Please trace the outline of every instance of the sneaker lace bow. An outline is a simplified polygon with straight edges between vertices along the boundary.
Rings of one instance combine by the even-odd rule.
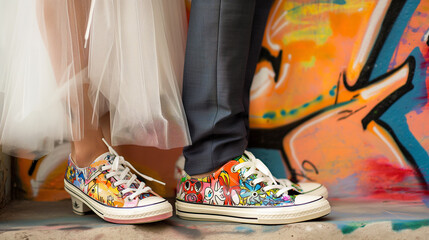
[[[123,195],[129,192],[133,192],[131,195],[127,196],[128,200],[132,200],[141,194],[149,192],[152,189],[142,181],[137,181],[137,176],[130,171],[133,171],[148,181],[153,181],[165,185],[165,183],[143,174],[138,171],[127,161],[114,150],[107,142],[103,137],[103,141],[109,149],[110,154],[115,156],[113,162],[110,164],[103,165],[100,170],[109,172],[105,175],[106,179],[113,177],[117,180],[113,184],[114,188],[120,185],[124,185],[126,187],[119,193]],[[133,183],[139,186],[136,188],[132,188],[131,186]]]
[[[243,177],[246,179],[251,176],[256,175],[254,179],[249,183],[253,186],[257,184],[263,182],[267,185],[261,189],[266,192],[273,189],[278,189],[274,196],[279,197],[286,193],[290,190],[294,188],[292,187],[286,186],[279,183],[272,174],[268,168],[261,160],[257,158],[249,151],[245,151],[245,155],[247,156],[249,161],[244,162],[236,165],[232,168],[232,171],[235,172],[239,169],[246,168],[248,170],[243,173]]]

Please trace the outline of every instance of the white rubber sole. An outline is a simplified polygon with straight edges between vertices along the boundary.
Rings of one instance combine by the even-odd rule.
[[[331,209],[327,200],[321,197],[320,198],[312,202],[299,205],[283,206],[279,207],[248,207],[220,206],[185,202],[180,200],[176,200],[176,214],[181,218],[191,220],[222,221],[259,224],[283,224],[299,222],[317,218],[324,216],[330,213]]]
[[[137,223],[143,223],[159,221],[166,219],[172,216],[172,205],[165,200],[138,207],[133,207],[129,208],[125,207],[117,208],[119,207],[113,207],[102,204],[88,196],[75,186],[64,179],[64,188],[70,195],[72,199],[73,212],[79,215],[83,215],[91,211],[91,210],[103,219],[109,222],[130,224]]]

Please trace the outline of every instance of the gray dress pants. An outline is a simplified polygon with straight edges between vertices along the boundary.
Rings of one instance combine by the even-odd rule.
[[[248,144],[249,122],[248,115],[250,88],[259,55],[267,18],[273,1],[269,0],[192,0],[186,52],[183,86],[183,101],[191,135],[192,145],[185,147],[183,153],[185,157],[185,171],[191,175],[199,174],[217,169],[230,160],[238,156],[242,155]]]

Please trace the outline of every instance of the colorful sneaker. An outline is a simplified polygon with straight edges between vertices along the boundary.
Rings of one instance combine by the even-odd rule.
[[[303,182],[295,183],[291,181],[288,179],[276,179],[278,182],[286,187],[292,187],[298,192],[302,194],[306,194],[310,195],[321,196],[325,198],[326,200],[328,197],[328,192],[327,188],[323,185],[319,183],[311,182]],[[183,171],[184,171],[185,159],[183,155],[181,155],[176,162],[175,169],[175,178],[178,182],[181,179]]]
[[[304,182],[294,183],[288,179],[276,179],[278,182],[286,187],[292,187],[297,191],[302,194],[321,196],[325,198],[326,200],[328,197],[328,191],[326,187],[319,183],[311,182]]]
[[[327,200],[320,196],[303,195],[296,192],[290,187],[286,187],[278,183],[264,164],[250,153],[246,151],[242,156],[230,161],[214,173],[204,178],[197,179],[191,177],[185,173],[178,184],[176,199],[176,213],[180,218],[195,220],[207,220],[241,222],[247,223],[268,224],[281,224],[297,222],[318,218],[326,215],[330,213],[330,206]],[[288,195],[288,193],[292,193],[298,195]]]
[[[76,166],[70,156],[64,182],[64,189],[71,195],[73,211],[77,214],[82,215],[91,210],[106,221],[117,223],[127,223],[125,224],[151,222],[163,220],[172,216],[172,207],[170,203],[152,191],[150,187],[146,186],[144,182],[138,180],[135,174],[130,172],[130,168],[144,178],[148,180],[163,183],[149,177],[140,173],[133,168],[131,164],[126,161],[113,150],[103,139],[110,151],[99,156],[88,168],[80,168]]]

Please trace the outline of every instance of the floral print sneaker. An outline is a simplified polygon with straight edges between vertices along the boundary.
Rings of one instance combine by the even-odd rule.
[[[251,153],[246,151],[243,155],[230,161],[214,173],[206,177],[198,179],[190,177],[185,172],[177,185],[176,206],[176,213],[180,218],[195,220],[204,220],[227,221],[264,224],[282,224],[303,221],[320,217],[329,214],[330,210],[330,206],[327,200],[320,196],[305,195],[297,193],[292,187],[287,187],[278,183],[264,164]]]
[[[139,223],[159,221],[168,218],[172,216],[172,207],[170,203],[155,193],[143,182],[137,179],[136,175],[130,172],[130,168],[144,178],[151,181],[158,181],[140,173],[133,168],[131,164],[126,161],[120,156],[105,142],[110,150],[98,157],[89,167],[83,168],[77,167],[70,156],[64,182],[65,190],[71,195],[73,211],[77,214],[81,215],[92,210],[94,212],[104,220],[115,223]]]
[[[291,181],[288,179],[282,178],[280,178],[275,180],[286,187],[290,187],[302,194],[306,194],[310,195],[321,196],[325,198],[326,200],[328,197],[328,192],[327,188],[323,185],[319,183],[313,182],[303,182],[295,183]],[[178,182],[181,179],[183,172],[185,161],[185,159],[183,155],[181,155],[176,162],[175,169],[175,177]]]

